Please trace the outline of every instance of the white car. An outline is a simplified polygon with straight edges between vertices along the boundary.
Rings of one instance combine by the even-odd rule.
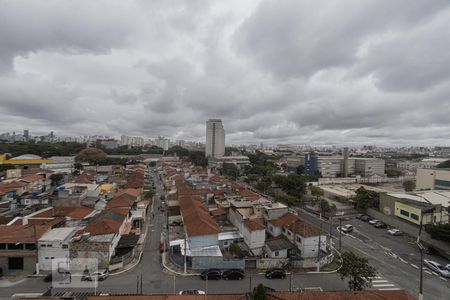
[[[393,228],[386,231],[389,233],[387,234],[395,236],[399,236],[403,234],[403,232],[395,228]]]
[[[431,270],[437,273],[441,276],[446,278],[450,278],[450,271],[448,270],[440,264],[434,261],[428,260],[429,259],[424,259],[424,262],[427,267]]]
[[[353,231],[353,226],[349,224],[345,224],[347,225],[344,225],[341,227],[338,226],[337,229],[338,231],[342,231],[344,233],[349,233]]]
[[[380,221],[376,219],[373,219],[369,221],[369,224],[373,225],[377,223],[378,222]]]
[[[207,294],[203,291],[199,290],[192,289],[194,290],[183,290],[179,292],[179,295],[203,295]]]
[[[108,270],[99,270],[98,272],[94,272],[88,275],[83,276],[82,280],[93,281],[102,281],[109,277],[109,275]]]

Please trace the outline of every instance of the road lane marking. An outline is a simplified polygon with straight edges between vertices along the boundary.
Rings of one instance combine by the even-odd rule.
[[[439,276],[440,279],[444,281],[447,281],[447,279],[443,277]]]
[[[435,272],[432,272],[433,275],[438,276],[439,276],[439,274]]]
[[[389,283],[385,284],[374,284],[373,287],[393,287],[396,285]]]
[[[372,283],[382,283],[382,282],[386,283],[389,281],[387,280],[383,280],[385,279],[381,280],[373,280]]]
[[[424,272],[430,275],[432,275],[432,273],[430,271],[426,270]]]
[[[378,289],[381,290],[402,290],[399,288],[381,288],[383,289]]]
[[[408,264],[408,262],[400,257],[399,256],[400,261],[401,261],[406,264]]]
[[[418,269],[420,268],[416,265],[411,263],[412,264],[410,264],[413,268]]]

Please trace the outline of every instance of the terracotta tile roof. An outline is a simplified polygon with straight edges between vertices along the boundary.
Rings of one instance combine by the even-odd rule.
[[[31,257],[36,256],[36,251],[32,250],[21,250],[17,251],[4,251],[6,252],[1,251],[0,253],[0,257]]]
[[[20,180],[28,182],[39,181],[43,179],[43,176],[42,175],[34,174],[32,175],[22,176],[20,179]]]
[[[54,215],[57,216],[66,216],[73,219],[82,219],[86,217],[91,214],[94,210],[94,209],[86,207],[81,206],[79,207],[60,207],[54,208]]]
[[[298,292],[276,292],[270,293],[267,299],[300,300],[412,300],[417,299],[404,290],[367,290],[365,291],[332,291],[320,292],[316,291]]]
[[[289,230],[304,237],[310,237],[317,236],[324,233],[324,231],[321,231],[320,228],[304,220],[300,219],[295,222],[295,223],[288,226],[287,227]]]
[[[245,221],[244,222],[244,226],[248,228],[251,231],[261,230],[265,230],[267,228],[264,225],[258,222],[251,220],[247,220]]]
[[[217,216],[226,215],[226,213],[225,209],[221,208],[219,208],[217,209],[211,210],[210,213],[212,216]]]
[[[255,201],[261,198],[260,195],[247,189],[242,189],[238,191],[240,192],[239,193],[240,197],[245,198],[250,201]]]
[[[79,183],[90,184],[94,179],[94,175],[87,172],[84,172],[78,176],[75,180],[75,183]]]
[[[46,225],[37,225],[33,226],[29,225],[12,225],[8,226],[4,225],[0,225],[0,243],[33,243],[49,230],[52,228]]]
[[[22,188],[28,185],[29,184],[27,184],[23,182],[17,181],[12,181],[14,182],[5,183],[1,185],[1,187],[6,189],[11,188]]]
[[[277,219],[273,220],[271,220],[268,222],[277,227],[286,227],[294,223],[298,220],[298,216],[292,213],[286,213]]]
[[[116,196],[120,196],[124,194],[127,194],[132,196],[136,198],[140,196],[141,193],[140,192],[138,189],[131,188],[127,188],[127,189],[119,191],[118,192],[116,195]]]
[[[192,194],[199,190],[188,189],[187,187],[178,190],[178,197],[180,209],[183,219],[186,230],[188,236],[193,236],[208,235],[217,234],[219,231],[219,227],[218,225],[211,216],[207,208],[202,201],[198,196]]]
[[[123,195],[116,197],[108,202],[106,206],[106,208],[108,208],[125,207],[129,208],[133,206],[135,202],[134,200],[128,198]]]
[[[137,296],[88,296],[85,300],[245,300],[248,298],[243,294],[219,295],[172,295],[159,295]]]
[[[271,300],[415,300],[416,298],[404,290],[369,290],[365,291],[332,291],[320,292],[316,291],[294,292],[275,292],[267,293],[266,299]],[[115,296],[87,296],[86,300],[206,300],[242,300],[247,299],[246,294],[233,294],[211,295],[167,295]]]
[[[118,233],[122,223],[108,218],[103,218],[101,219],[93,222],[87,225],[81,232],[85,233],[88,232],[93,236],[97,235],[101,235],[113,233]]]
[[[47,169],[22,169],[21,171],[21,175],[23,176],[37,174],[50,174],[54,173],[54,171]]]

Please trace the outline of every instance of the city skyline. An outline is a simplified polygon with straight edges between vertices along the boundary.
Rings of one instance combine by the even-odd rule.
[[[204,136],[204,120],[220,117],[227,126],[228,143],[260,143],[422,145],[441,145],[450,140],[449,107],[450,75],[445,68],[450,62],[446,49],[450,41],[447,28],[450,17],[450,4],[446,1],[400,1],[394,2],[356,1],[343,6],[332,2],[285,1],[279,4],[274,1],[184,1],[175,6],[165,1],[113,3],[100,1],[78,1],[79,10],[70,9],[70,2],[62,1],[35,2],[13,1],[3,3],[0,14],[2,43],[0,47],[0,131],[22,131],[24,127],[33,132],[57,132],[61,135],[87,135],[94,131],[99,135],[166,136],[176,139],[201,140]]]

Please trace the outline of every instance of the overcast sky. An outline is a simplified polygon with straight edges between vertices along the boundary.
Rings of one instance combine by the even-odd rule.
[[[446,0],[357,0],[311,1],[289,0],[257,1],[166,0],[136,1],[72,1],[0,0],[0,132],[30,130],[31,134],[53,131],[58,135],[138,135],[152,137],[160,135],[178,139],[205,140],[205,121],[209,118],[222,118],[227,135],[227,143],[394,144],[438,145],[450,144],[450,2]]]

